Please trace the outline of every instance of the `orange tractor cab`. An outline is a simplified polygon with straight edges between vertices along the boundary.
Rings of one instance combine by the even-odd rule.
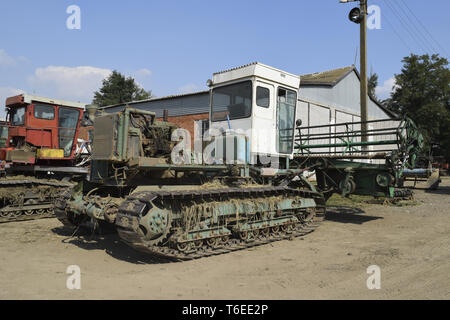
[[[6,167],[15,171],[31,171],[77,173],[83,173],[82,168],[74,167],[77,159],[80,155],[78,141],[87,140],[87,132],[80,132],[80,124],[84,115],[84,103],[72,102],[47,98],[26,94],[21,94],[6,99],[6,122],[0,125],[0,161],[6,162]]]

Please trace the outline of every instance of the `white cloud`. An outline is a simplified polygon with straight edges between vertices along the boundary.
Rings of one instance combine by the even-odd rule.
[[[19,65],[20,63],[29,62],[26,58],[22,56],[16,57],[9,56],[4,49],[0,49],[0,66],[5,67],[13,67]]]
[[[394,77],[393,77],[383,82],[385,83],[381,86],[377,86],[375,90],[376,92],[377,97],[382,100],[389,98],[392,91],[395,86],[396,86],[395,79]]]
[[[0,119],[4,120],[5,116],[5,111],[4,109],[6,98],[24,93],[24,91],[20,89],[9,87],[0,87]]]
[[[194,92],[198,90],[198,86],[194,84],[190,83],[191,84],[187,84],[179,88],[179,91],[182,93],[189,93]]]
[[[133,74],[137,77],[147,77],[152,75],[152,74],[151,70],[144,68],[138,70]]]
[[[111,70],[88,66],[69,67],[63,66],[48,66],[48,67],[36,69],[34,74],[27,79],[36,95],[45,95],[56,98],[70,100],[79,101],[88,103],[92,101],[94,92],[100,88],[102,84],[102,80],[110,75]]]

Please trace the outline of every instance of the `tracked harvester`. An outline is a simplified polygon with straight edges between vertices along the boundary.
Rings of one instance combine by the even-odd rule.
[[[0,161],[2,165],[0,172],[0,223],[13,221],[34,219],[53,216],[53,203],[56,197],[63,191],[75,185],[74,177],[84,178],[88,171],[85,167],[77,165],[82,164],[83,158],[77,143],[80,138],[87,139],[87,132],[80,135],[80,124],[83,117],[84,104],[52,99],[26,94],[6,98],[7,119],[0,127],[1,138],[0,143]]]
[[[71,226],[81,225],[88,220],[100,225],[108,223],[114,225],[123,241],[138,250],[178,260],[186,260],[233,251],[278,240],[300,236],[312,231],[323,218],[325,208],[324,197],[302,178],[293,179],[300,171],[290,170],[286,167],[293,153],[293,134],[297,90],[299,86],[299,77],[259,64],[215,74],[211,91],[211,143],[200,152],[187,152],[183,145],[189,138],[174,143],[183,133],[169,123],[155,121],[155,113],[128,108],[120,112],[97,117],[94,122],[93,152],[89,179],[72,192],[67,192],[56,204],[57,217],[65,224]],[[264,78],[271,79],[271,95],[265,103],[264,114],[257,105],[255,89],[267,82]],[[256,131],[261,127],[267,132],[269,139],[262,144],[253,143],[254,136],[246,135],[242,130]],[[277,135],[275,120],[277,115],[286,124]],[[291,134],[290,142],[285,139]]]
[[[202,141],[200,149],[189,150],[190,136],[170,123],[157,121],[153,112],[126,107],[122,111],[97,116],[94,121],[91,168],[88,178],[71,191],[67,190],[57,201],[55,211],[59,220],[66,226],[79,227],[87,223],[99,226],[114,226],[122,240],[137,250],[177,260],[187,260],[229,252],[284,239],[301,236],[314,230],[325,215],[325,195],[337,191],[338,187],[328,190],[330,183],[319,184],[319,191],[304,177],[307,172],[315,170],[319,178],[321,172],[332,177],[338,163],[317,165],[311,155],[302,160],[298,155],[295,137],[296,106],[300,77],[257,63],[238,68],[216,73],[210,81],[210,113],[209,130]],[[352,181],[359,185],[359,167],[349,171],[350,161],[342,169],[344,190],[349,184],[354,190]],[[382,178],[370,176],[368,180]]]

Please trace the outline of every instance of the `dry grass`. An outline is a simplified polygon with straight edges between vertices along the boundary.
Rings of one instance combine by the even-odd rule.
[[[372,196],[352,195],[349,197],[343,197],[338,194],[333,194],[327,202],[327,206],[339,206],[358,207],[362,207],[375,204],[380,205],[380,204],[384,205],[395,206],[413,206],[419,203],[415,200],[394,200],[386,198],[376,198]]]

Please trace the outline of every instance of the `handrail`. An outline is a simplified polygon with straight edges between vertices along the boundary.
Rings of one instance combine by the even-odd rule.
[[[383,151],[392,152],[395,148],[390,149],[386,148],[382,150],[378,149],[368,150],[361,148],[367,146],[382,146],[395,145],[398,149],[404,138],[404,130],[405,122],[399,119],[381,119],[379,120],[372,120],[364,122],[349,122],[337,123],[304,127],[296,127],[297,133],[294,138],[295,146],[295,154],[299,156],[330,155],[335,155],[348,156],[358,154],[363,154],[367,157],[371,156],[371,153]],[[364,123],[379,125],[385,127],[379,128],[373,128],[366,131],[362,131],[360,125]],[[388,122],[401,122],[398,124],[385,126]],[[313,152],[313,149],[326,149],[319,152]],[[362,141],[364,136],[371,138],[367,141]],[[316,132],[320,130],[326,132]]]

